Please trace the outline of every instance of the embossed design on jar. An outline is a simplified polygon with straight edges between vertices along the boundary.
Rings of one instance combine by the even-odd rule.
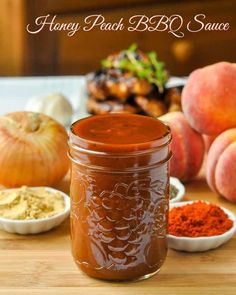
[[[111,190],[99,190],[95,180],[91,175],[78,173],[78,180],[86,189],[80,199],[75,202],[72,198],[71,205],[71,217],[75,222],[79,222],[85,224],[86,232],[89,237],[91,250],[96,261],[97,266],[92,268],[98,270],[103,268],[115,270],[120,270],[129,267],[133,267],[141,263],[146,265],[151,268],[160,263],[159,259],[149,258],[153,253],[153,247],[158,247],[158,241],[165,238],[166,234],[166,220],[168,208],[168,199],[165,197],[167,188],[167,184],[159,180],[154,180],[149,176],[134,180],[129,183],[127,178],[127,183],[121,182],[115,183]],[[77,263],[90,268],[89,262],[77,258]]]

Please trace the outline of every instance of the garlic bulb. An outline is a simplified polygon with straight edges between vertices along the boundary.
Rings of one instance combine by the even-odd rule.
[[[53,118],[62,124],[62,125],[67,126],[71,123],[71,119],[73,112],[73,111],[72,107],[70,103],[65,97],[65,96],[59,93],[52,93],[47,96],[39,97],[34,97],[29,100],[26,105],[26,111],[31,111],[36,112],[43,113]]]
[[[69,166],[69,160],[67,154],[67,132],[63,126],[53,119],[41,113],[25,112],[14,112],[0,117],[0,144],[1,148],[0,159],[0,184],[9,187],[16,187],[24,185],[31,186],[50,186],[58,182],[64,177],[68,170]]]

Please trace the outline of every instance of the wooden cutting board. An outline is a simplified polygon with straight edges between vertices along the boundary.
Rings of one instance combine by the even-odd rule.
[[[178,294],[182,295],[187,294],[209,294],[219,295],[236,294],[236,235],[226,244],[217,249],[201,253],[186,253],[169,250],[166,261],[158,274],[148,280],[132,283],[109,283],[89,278],[78,269],[73,261],[70,251],[69,220],[67,220],[59,227],[47,233],[36,235],[26,236],[10,234],[0,230],[0,294],[32,294],[49,294],[58,295],[62,294],[97,295],[131,295]],[[211,192],[203,179],[199,178],[186,186],[187,191],[185,200],[202,199],[217,203],[235,212],[236,214],[236,205],[229,202]],[[68,192],[69,186],[68,178],[60,184],[59,189]]]

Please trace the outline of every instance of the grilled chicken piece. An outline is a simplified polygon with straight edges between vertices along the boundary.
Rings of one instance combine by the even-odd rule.
[[[149,94],[153,89],[153,85],[148,82],[147,80],[143,79],[139,79],[134,77],[130,82],[129,89],[130,87],[130,92],[134,95],[138,95],[145,96]]]
[[[181,105],[181,90],[177,87],[172,87],[174,88],[170,88],[166,90],[165,101],[169,104],[171,105],[173,103]]]
[[[179,87],[175,87],[167,89],[166,88],[165,95],[165,103],[168,107],[168,112],[182,111],[181,104],[181,91],[183,87],[181,86]]]
[[[89,94],[90,95],[94,96],[98,100],[102,100],[100,101],[106,100],[106,90],[104,86],[105,85],[98,85],[101,83],[99,83],[95,80],[88,80],[87,83],[87,90]]]
[[[88,94],[98,100],[105,100],[112,97],[120,100],[120,101],[124,102],[130,97],[129,81],[130,75],[132,79],[131,74],[127,73],[126,74],[117,69],[109,69],[93,73],[90,73],[87,78],[87,86]]]
[[[107,90],[107,92],[109,97],[113,97],[118,99],[122,102],[124,102],[129,98],[130,94],[129,88],[127,83],[123,81],[120,81],[108,80],[105,82],[105,86]]]
[[[87,101],[87,109],[89,113],[93,114],[97,114],[97,115],[101,114],[116,113],[129,113],[133,114],[141,112],[140,111],[140,109],[136,106],[132,105],[128,103],[122,103],[118,101],[113,100],[99,101],[92,97],[89,97]]]
[[[167,109],[164,103],[165,102],[160,101],[155,98],[149,98],[142,96],[136,96],[135,99],[136,104],[141,108],[144,113],[150,116],[154,117],[158,117],[166,113],[167,111]]]
[[[147,79],[139,78],[137,72],[132,71],[132,66],[139,64],[140,68],[143,65],[137,61],[145,62],[148,66],[150,62],[150,55],[148,55],[139,50],[135,46],[130,48],[108,56],[104,61],[103,66],[99,71],[93,72],[87,75],[87,87],[88,93],[87,108],[90,113],[95,114],[104,114],[117,112],[122,113],[140,113],[154,117],[159,117],[167,112],[177,111],[181,111],[181,96],[182,86],[174,87],[167,90],[163,84],[164,92],[160,92],[158,87],[154,83],[150,83]]]
[[[103,70],[98,72],[89,74],[87,80],[87,89],[90,96],[92,96],[98,100],[105,100],[108,98],[115,98],[123,102],[125,102],[130,96],[135,95],[146,95],[150,93],[153,89],[153,85],[144,79],[140,79],[134,76],[129,72],[124,72],[118,69],[109,69]]]

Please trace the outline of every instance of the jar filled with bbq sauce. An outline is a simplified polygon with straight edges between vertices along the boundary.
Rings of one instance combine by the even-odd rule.
[[[106,115],[93,116],[77,121],[71,126],[69,138],[69,154],[72,162],[71,179],[71,213],[70,217],[71,227],[72,252],[76,263],[88,276],[106,280],[118,281],[135,280],[147,278],[158,272],[166,257],[167,251],[167,242],[166,238],[168,215],[169,191],[169,167],[168,162],[170,158],[169,144],[171,139],[170,128],[158,120],[147,116],[125,114],[112,114]]]

